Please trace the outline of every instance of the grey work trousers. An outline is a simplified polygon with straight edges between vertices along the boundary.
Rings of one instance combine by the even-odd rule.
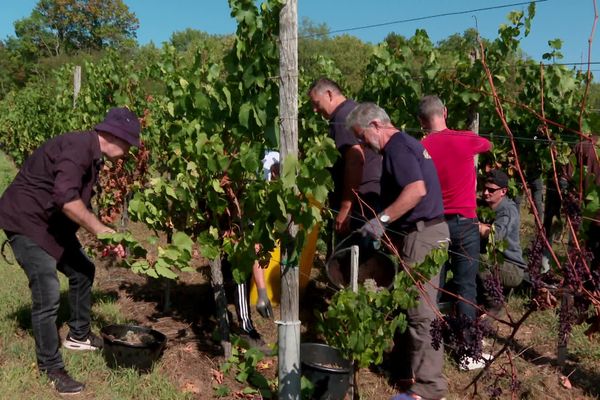
[[[424,284],[425,292],[419,295],[417,306],[406,311],[408,326],[407,331],[399,336],[395,347],[401,346],[396,353],[409,357],[414,383],[411,388],[412,391],[426,399],[438,399],[444,397],[448,390],[447,382],[443,374],[443,345],[436,351],[432,346],[432,340],[430,332],[432,321],[437,317],[433,307],[437,308],[437,288],[439,284],[439,271],[428,282]],[[395,243],[404,262],[411,264],[422,262],[433,249],[448,245],[449,239],[449,230],[446,221],[428,227],[417,223],[417,229],[399,238]],[[398,366],[401,370],[404,366]]]

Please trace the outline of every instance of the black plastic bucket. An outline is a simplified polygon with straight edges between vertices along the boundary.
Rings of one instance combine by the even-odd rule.
[[[339,350],[325,344],[315,343],[301,343],[300,348],[301,374],[314,384],[314,390],[311,399],[326,400],[343,400],[349,388],[351,380],[351,362],[343,358]]]
[[[132,325],[124,325],[116,324],[103,327],[100,332],[104,340],[103,353],[108,366],[112,368],[133,368],[141,372],[147,372],[151,370],[154,362],[159,359],[165,346],[167,339],[165,335],[158,331],[148,328]]]
[[[351,246],[357,245],[359,249],[358,283],[363,284],[368,279],[374,280],[377,287],[391,288],[398,270],[398,266],[388,253],[374,247],[372,239],[363,237],[359,232],[354,232],[337,245],[327,263],[326,268],[327,275],[332,284],[341,289],[349,287],[351,283]]]

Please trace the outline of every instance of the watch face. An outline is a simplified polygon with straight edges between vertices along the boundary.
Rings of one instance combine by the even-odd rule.
[[[382,214],[379,216],[379,220],[383,223],[388,223],[390,220],[390,216],[386,214]]]

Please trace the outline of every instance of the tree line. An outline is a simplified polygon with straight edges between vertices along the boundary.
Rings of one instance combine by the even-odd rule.
[[[0,99],[4,98],[9,91],[22,89],[28,82],[36,79],[47,80],[55,69],[69,63],[74,64],[89,60],[98,60],[110,49],[118,51],[147,63],[155,62],[159,57],[160,50],[155,43],[139,45],[136,36],[140,21],[122,0],[39,0],[29,16],[14,22],[14,34],[0,41]],[[305,17],[299,26],[299,65],[305,75],[311,78],[315,78],[324,59],[331,61],[340,71],[349,94],[358,93],[364,84],[366,68],[377,44],[366,43],[352,34],[330,35],[328,25],[324,23],[318,24]],[[201,48],[208,62],[215,62],[222,58],[234,43],[234,35],[214,35],[196,29],[189,28],[173,33],[167,43],[190,58]],[[457,33],[437,43],[436,47],[441,53],[449,55],[458,52],[470,54],[477,45],[477,31],[470,27],[462,34]],[[410,39],[391,31],[383,41],[391,51],[399,51]],[[589,106],[590,110],[600,109],[600,89],[595,82],[592,86]],[[417,67],[422,60],[416,58],[406,61]],[[520,50],[513,58],[528,58]],[[560,61],[561,56],[558,50],[552,59]],[[592,121],[600,120],[594,114]]]

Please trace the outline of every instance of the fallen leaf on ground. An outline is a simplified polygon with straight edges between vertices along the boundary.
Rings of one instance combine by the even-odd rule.
[[[184,392],[198,394],[200,393],[200,388],[195,384],[191,382],[188,382],[184,384],[182,389]]]
[[[271,361],[262,361],[257,363],[257,369],[261,370],[265,370],[271,368],[273,364],[273,362]]]
[[[560,382],[563,387],[567,389],[572,389],[572,386],[568,377],[566,376],[560,376]]]
[[[224,378],[224,374],[220,371],[213,369],[211,369],[211,373],[213,378],[218,384],[222,384]]]
[[[189,343],[185,345],[184,350],[185,352],[189,353],[193,353],[195,351],[194,348],[194,344],[190,343]]]
[[[243,389],[234,393],[234,397],[240,399],[254,400],[258,400],[262,398],[256,395],[257,394],[249,393],[244,393]]]

